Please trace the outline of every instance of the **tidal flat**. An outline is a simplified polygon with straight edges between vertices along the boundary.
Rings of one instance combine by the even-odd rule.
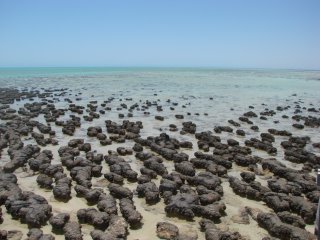
[[[0,209],[0,236],[9,239],[158,239],[162,238],[169,239],[314,239],[314,224],[320,192],[316,182],[316,172],[320,165],[320,122],[319,71],[220,70],[200,69],[93,69],[35,69],[27,72],[23,69],[0,71]]]

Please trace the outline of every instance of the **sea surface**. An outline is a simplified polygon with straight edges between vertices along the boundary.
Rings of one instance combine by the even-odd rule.
[[[287,110],[278,113],[266,121],[258,118],[254,119],[254,124],[259,126],[259,131],[250,130],[250,125],[241,123],[241,128],[247,132],[246,138],[227,133],[220,134],[223,143],[230,138],[235,138],[243,147],[245,139],[253,137],[260,138],[260,132],[266,132],[270,128],[291,131],[295,137],[307,135],[311,138],[311,142],[320,142],[319,128],[307,128],[299,130],[292,127],[293,119],[283,119],[281,115],[293,116],[296,105],[319,108],[320,102],[320,71],[300,70],[233,69],[195,68],[87,68],[0,68],[0,88],[11,87],[22,89],[37,89],[41,91],[45,89],[65,89],[67,95],[61,97],[57,95],[52,98],[57,108],[68,108],[69,102],[64,99],[68,98],[78,105],[86,105],[90,101],[98,101],[98,111],[104,108],[100,104],[111,98],[115,99],[106,105],[112,109],[92,122],[81,121],[81,128],[77,129],[73,137],[65,136],[59,127],[52,125],[57,133],[55,137],[59,142],[59,146],[50,146],[44,147],[53,151],[54,157],[53,163],[59,163],[59,157],[57,151],[60,146],[66,145],[71,138],[85,138],[98,153],[108,154],[108,150],[113,150],[122,145],[114,144],[104,147],[94,138],[87,137],[87,127],[92,126],[102,126],[105,133],[105,120],[109,119],[121,123],[124,119],[119,119],[118,114],[122,112],[127,120],[144,122],[141,137],[158,136],[162,131],[180,140],[192,141],[195,147],[198,141],[192,136],[169,131],[169,124],[176,124],[180,131],[182,122],[191,121],[197,124],[197,132],[212,131],[215,126],[224,126],[229,125],[227,121],[231,119],[238,121],[238,117],[251,110],[258,114],[266,109],[275,110],[278,106],[282,107],[291,106]],[[194,222],[186,222],[178,219],[166,217],[163,202],[153,206],[147,206],[142,199],[134,198],[135,204],[144,217],[142,229],[131,230],[128,239],[157,239],[155,235],[155,226],[157,221],[168,221],[188,230],[198,234],[198,239],[204,239],[204,234],[199,231],[198,219]],[[222,219],[222,224],[253,239],[260,239],[268,235],[265,230],[258,227],[256,222],[252,220],[249,225],[236,224],[231,221],[231,217],[238,212],[239,207],[249,206],[259,208],[264,211],[271,211],[265,205],[258,202],[239,197],[232,192],[227,181],[222,183],[225,193],[223,201],[227,204],[227,216]],[[17,174],[21,188],[45,196],[53,207],[54,213],[69,211],[72,218],[76,218],[76,211],[80,208],[87,208],[85,200],[75,197],[74,191],[72,200],[68,203],[60,203],[53,198],[52,192],[41,189],[36,185],[36,175],[31,176],[21,170]],[[164,108],[160,112],[153,106],[146,110],[136,110],[132,112],[133,117],[127,118],[128,109],[123,108],[119,109],[121,103],[126,103],[129,107],[135,103],[142,105],[147,101],[156,102]],[[13,226],[26,233],[25,225],[20,224],[5,215],[4,229],[9,229]],[[301,169],[303,164],[293,164],[283,159],[283,151],[279,151],[275,158],[291,168]],[[131,168],[138,172],[142,164],[132,155],[125,158],[130,161]],[[95,187],[106,187],[103,177],[100,179],[93,179]],[[240,177],[241,168],[236,166],[227,174]],[[83,226],[82,230],[85,235],[85,239],[90,239],[91,226]],[[31,100],[26,100],[14,103],[11,107],[18,109]],[[9,156],[3,151],[0,162],[0,166],[10,160]],[[281,149],[280,143],[287,138],[277,136],[274,146]],[[264,151],[254,151],[253,155],[264,157],[271,157]],[[172,162],[167,162],[166,166],[170,172],[175,169]],[[305,148],[316,154],[320,153],[309,144]],[[192,158],[196,148],[184,151]],[[156,121],[154,115],[160,115],[164,117],[164,121]],[[184,115],[184,119],[180,120],[175,118],[176,113]],[[50,226],[44,226],[44,233],[50,233]],[[128,183],[126,186],[133,190],[137,185]],[[266,180],[258,176],[257,180],[266,185]],[[35,120],[45,123],[43,115]],[[25,138],[25,142],[34,144],[34,140]],[[134,142],[127,142],[126,147],[132,147]],[[312,232],[314,226],[310,225],[306,228]],[[103,166],[104,171],[108,171],[107,166]],[[160,178],[155,181],[159,185]],[[62,235],[55,239],[63,239]],[[151,114],[144,114],[147,110]],[[63,115],[60,120],[65,120]],[[33,99],[37,101],[42,99]]]

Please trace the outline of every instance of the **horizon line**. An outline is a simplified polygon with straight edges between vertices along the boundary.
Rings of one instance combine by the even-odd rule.
[[[71,66],[0,66],[0,69],[12,69],[16,68],[21,69],[42,68],[138,68],[142,68],[175,69],[186,69],[190,68],[197,69],[228,69],[233,70],[231,69],[240,70],[286,70],[307,71],[320,71],[320,67],[319,69],[309,68],[286,68],[278,67],[280,68],[274,67],[240,67],[210,66],[163,66],[159,65],[155,66],[150,66],[152,65],[147,66],[137,65],[138,66],[130,65],[114,65],[116,66],[108,65],[99,65],[93,66],[83,65],[75,66],[69,65]]]

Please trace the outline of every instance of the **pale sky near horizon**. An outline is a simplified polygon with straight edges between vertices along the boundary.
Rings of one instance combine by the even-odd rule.
[[[0,67],[57,66],[123,66],[212,67],[279,68],[302,69],[320,69],[320,0],[222,0],[163,0],[159,1],[147,0],[104,0],[66,0],[30,0],[26,1],[12,0],[0,0]]]

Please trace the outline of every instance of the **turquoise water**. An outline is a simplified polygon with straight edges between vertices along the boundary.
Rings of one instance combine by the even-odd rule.
[[[60,85],[71,88],[75,88],[85,86],[90,88],[94,88],[99,84],[99,89],[108,90],[111,84],[118,90],[128,90],[128,88],[145,87],[154,87],[174,93],[178,93],[208,94],[223,90],[226,95],[236,92],[240,92],[253,94],[253,91],[265,94],[271,91],[274,93],[281,93],[293,92],[315,94],[320,90],[320,71],[286,70],[243,69],[222,69],[200,68],[112,68],[94,67],[76,68],[0,68],[0,84],[4,87],[56,87]]]

